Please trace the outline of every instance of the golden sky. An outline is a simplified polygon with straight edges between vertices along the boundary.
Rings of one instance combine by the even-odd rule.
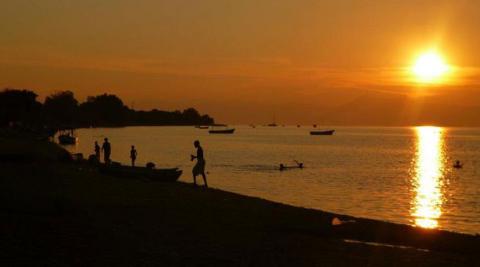
[[[339,109],[352,102],[371,96],[366,102],[375,105],[387,98],[422,97],[422,101],[470,108],[479,104],[480,33],[480,1],[472,0],[248,0],[237,1],[217,0],[86,0],[79,1],[58,0],[17,0],[0,2],[0,87],[28,88],[36,90],[43,97],[51,92],[68,89],[74,91],[82,101],[86,96],[105,92],[118,94],[128,104],[140,109],[180,109],[193,106],[214,116],[217,120],[235,123],[255,123],[268,122],[274,113],[286,123],[307,123],[323,120],[318,114],[326,108]],[[410,69],[416,58],[424,51],[436,49],[453,69],[449,79],[434,85],[419,85],[412,76]]]

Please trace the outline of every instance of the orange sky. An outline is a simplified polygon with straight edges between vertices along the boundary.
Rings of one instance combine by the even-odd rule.
[[[71,1],[46,0],[38,1],[16,0],[0,4],[0,87],[28,88],[36,90],[42,96],[58,90],[73,90],[81,101],[88,95],[106,92],[118,94],[128,104],[140,109],[180,109],[193,106],[214,116],[219,121],[234,123],[265,123],[272,119],[274,113],[282,123],[308,123],[337,122],[331,114],[329,120],[318,114],[334,110],[348,109],[350,103],[361,105],[378,105],[388,113],[390,98],[402,103],[404,96],[421,97],[421,101],[412,100],[408,105],[438,105],[467,108],[473,123],[479,103],[480,64],[479,1],[469,0],[444,1],[440,0],[370,0],[244,0],[240,1],[208,0],[159,1],[155,0],[93,0]],[[455,69],[451,81],[433,86],[421,86],[412,81],[408,69],[420,52],[436,47]],[[353,113],[337,120],[346,123],[358,120]],[[374,119],[374,111],[365,111],[364,116]]]

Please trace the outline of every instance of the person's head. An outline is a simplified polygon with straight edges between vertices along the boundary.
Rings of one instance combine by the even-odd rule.
[[[194,143],[194,145],[197,149],[200,145],[200,143],[197,139]]]
[[[99,144],[97,143],[99,142],[95,141],[95,145]]]
[[[134,149],[135,148],[134,145],[131,145],[131,149]]]
[[[108,142],[108,138],[104,138],[104,141],[107,142]]]

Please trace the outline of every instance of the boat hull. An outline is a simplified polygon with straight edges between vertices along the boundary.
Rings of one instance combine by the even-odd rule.
[[[59,143],[65,145],[72,145],[77,143],[77,137],[75,137],[67,135],[60,135],[58,138]]]
[[[147,178],[153,181],[166,182],[174,182],[178,180],[182,173],[182,171],[177,168],[165,169],[152,169],[141,167],[117,166],[106,165],[102,165],[99,169],[101,173],[117,177],[134,178]]]
[[[335,131],[336,130],[327,130],[325,131],[312,131],[311,130],[310,135],[333,135]]]
[[[228,129],[226,130],[209,130],[209,133],[212,134],[233,134],[235,131],[235,129]]]

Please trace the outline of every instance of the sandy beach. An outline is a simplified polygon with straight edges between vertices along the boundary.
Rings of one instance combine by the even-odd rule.
[[[0,182],[2,204],[0,226],[1,243],[0,257],[4,266],[33,265],[54,266],[306,266],[474,266],[480,262],[480,238],[476,236],[415,227],[359,218],[290,206],[213,189],[196,188],[186,183],[167,183],[155,182],[145,179],[128,179],[102,175],[93,167],[86,164],[65,161],[65,151],[54,144],[30,139],[0,138],[0,166],[2,170]],[[352,222],[339,225],[331,225],[334,218]]]

